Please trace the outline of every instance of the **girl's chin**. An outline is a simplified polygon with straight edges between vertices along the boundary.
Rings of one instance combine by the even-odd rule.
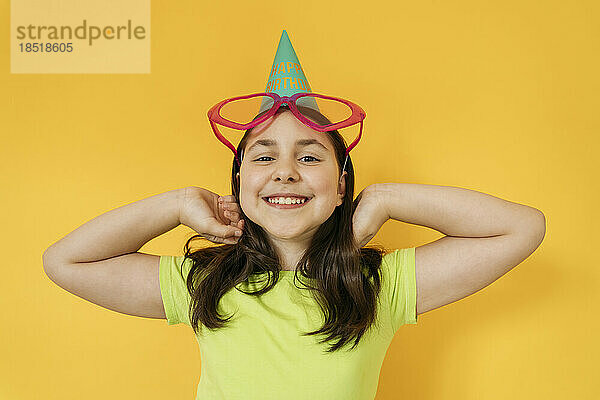
[[[301,236],[302,232],[298,231],[290,232],[292,231],[268,230],[269,233],[272,237],[280,239],[292,239]]]
[[[263,228],[271,235],[276,238],[285,239],[289,239],[301,236],[306,230],[301,228],[297,225],[292,227],[278,226],[268,225]]]

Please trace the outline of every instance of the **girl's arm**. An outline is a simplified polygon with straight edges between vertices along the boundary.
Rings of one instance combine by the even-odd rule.
[[[49,247],[45,252],[43,256],[45,266],[51,267],[55,264],[68,264],[83,263],[101,260],[135,252],[152,239],[180,225],[179,214],[179,205],[183,189],[176,189],[133,202],[109,211],[94,218],[79,227]]]
[[[154,318],[166,318],[159,283],[159,256],[136,252],[148,241],[180,225],[179,204],[183,189],[176,189],[139,200],[109,211],[90,220],[50,246],[43,254],[43,263],[46,274],[57,285],[75,295],[105,308],[126,314]]]
[[[421,184],[393,183],[382,183],[369,186],[383,199],[388,218],[404,222],[429,227],[451,237],[480,238],[509,234],[516,232],[531,231],[542,236],[545,229],[545,221],[543,213],[539,210],[529,206],[508,201],[484,193],[458,187]]]
[[[455,187],[420,184],[392,183],[373,184],[369,188],[380,201],[388,218],[435,229],[447,236],[415,248],[417,294],[417,315],[461,299],[492,283],[528,257],[541,243],[545,235],[545,216],[540,210],[472,190]]]

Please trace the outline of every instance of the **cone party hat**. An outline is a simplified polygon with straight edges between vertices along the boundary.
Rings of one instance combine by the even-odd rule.
[[[291,96],[300,92],[307,93],[311,93],[311,89],[303,69],[300,63],[289,38],[286,31],[283,30],[277,49],[267,82],[265,92],[268,93],[274,92],[280,96]],[[297,100],[297,105],[311,108],[320,112],[314,97],[303,97]],[[262,101],[259,109],[259,113],[263,112],[273,106],[273,99],[265,96]]]

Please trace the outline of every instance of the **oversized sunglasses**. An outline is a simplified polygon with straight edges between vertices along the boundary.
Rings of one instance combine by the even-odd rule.
[[[241,160],[234,145],[223,136],[218,129],[217,124],[239,130],[247,130],[256,126],[273,116],[282,105],[286,104],[297,119],[308,127],[320,132],[330,131],[348,127],[360,122],[360,130],[358,135],[345,151],[344,171],[349,152],[358,144],[362,135],[363,121],[367,115],[360,106],[348,100],[340,98],[313,93],[296,93],[290,97],[280,96],[275,92],[269,93],[257,93],[225,99],[213,106],[208,112],[208,116],[211,127],[218,140],[227,146],[234,154],[239,167],[241,167]],[[301,113],[296,105],[303,107],[302,103],[318,101],[332,108],[343,111],[344,116],[335,118],[327,117],[333,123],[324,125],[314,122]],[[256,108],[242,107],[245,111],[244,116],[228,114],[226,106],[230,105],[249,104],[252,100],[273,101],[272,105],[265,114],[249,122],[244,122],[251,118],[249,109],[256,110]],[[269,96],[271,100],[264,97]]]

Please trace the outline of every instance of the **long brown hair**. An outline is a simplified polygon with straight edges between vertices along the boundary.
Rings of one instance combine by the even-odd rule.
[[[381,260],[386,251],[382,246],[359,248],[354,238],[352,227],[352,217],[358,201],[354,201],[354,171],[351,157],[347,158],[345,192],[342,205],[337,206],[331,216],[318,228],[309,246],[297,264],[294,279],[300,281],[306,289],[311,291],[325,318],[323,326],[317,331],[301,333],[305,336],[321,334],[325,336],[319,343],[337,340],[326,352],[334,352],[354,339],[351,350],[356,347],[365,333],[377,320],[377,301],[382,285],[380,271]],[[202,248],[191,252],[190,242],[195,239],[205,239],[197,234],[188,239],[184,247],[184,257],[193,260],[186,282],[191,298],[189,313],[191,325],[195,333],[199,332],[199,322],[211,330],[222,328],[233,315],[222,320],[217,310],[220,298],[230,290],[235,289],[248,295],[259,296],[271,290],[278,283],[281,263],[263,228],[248,218],[242,210],[240,217],[245,220],[244,232],[236,244],[227,244]],[[326,132],[334,146],[340,177],[345,157],[346,143],[337,130]],[[237,284],[248,283],[250,278],[266,273],[268,277],[265,286],[254,292],[241,290]],[[240,188],[236,175],[240,170],[234,156],[231,173],[231,189],[238,205]],[[302,114],[321,124],[332,124],[325,116],[313,109],[299,106]],[[251,129],[246,131],[237,148],[238,155],[245,149]],[[302,281],[301,276],[315,285],[310,285]],[[277,114],[287,109],[281,106]]]

